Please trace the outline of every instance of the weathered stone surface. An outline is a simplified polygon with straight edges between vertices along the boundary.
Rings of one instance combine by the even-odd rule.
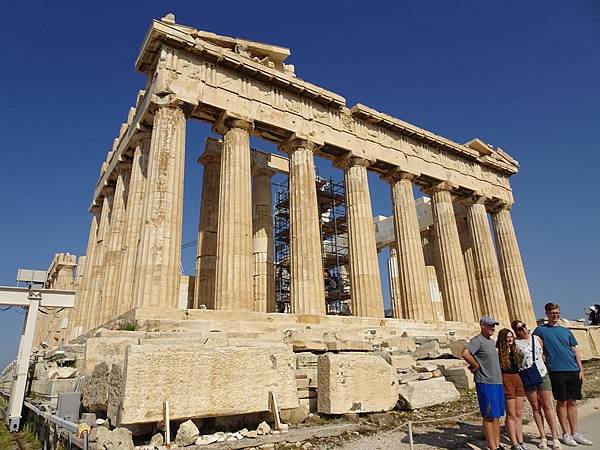
[[[179,427],[176,435],[175,442],[178,446],[183,446],[183,447],[194,444],[199,436],[199,430],[197,426],[190,420],[182,423]]]
[[[132,437],[132,433],[126,428],[117,428],[111,431],[104,427],[99,427],[97,433],[97,439],[96,448],[100,450],[134,450],[135,448]]]
[[[402,370],[407,370],[411,368],[416,364],[416,359],[409,355],[389,355],[388,361],[397,371]]]
[[[467,363],[461,359],[457,359],[444,358],[440,359],[431,360],[430,363],[436,364],[442,371],[442,372],[449,368],[462,367],[466,367]]]
[[[432,372],[438,368],[437,364],[433,363],[423,362],[419,362],[413,366],[414,370],[421,373],[426,372]]]
[[[408,337],[396,336],[390,336],[383,339],[382,346],[390,348],[396,350],[408,352],[412,352],[416,350],[416,344],[414,339]]]
[[[466,367],[462,366],[463,367],[451,367],[444,369],[444,375],[447,381],[451,382],[459,389],[474,389],[475,385],[473,375]]]
[[[108,398],[108,388],[109,368],[107,364],[103,362],[96,365],[92,372],[86,376],[81,386],[82,404],[89,412],[99,412],[107,410]]]
[[[195,442],[195,445],[208,445],[219,441],[219,436],[216,434],[211,434],[209,435],[202,435],[197,438]]]
[[[303,406],[300,406],[296,408],[286,409],[282,409],[280,412],[280,416],[281,420],[287,423],[296,424],[304,422],[308,417],[309,412],[307,407]]]
[[[399,390],[400,398],[400,404],[407,409],[416,409],[443,403],[460,400],[460,394],[454,385],[450,382],[446,381],[444,377],[439,377],[423,381],[415,381],[401,385]]]
[[[164,437],[162,433],[155,433],[157,434],[153,435],[150,441],[150,446],[158,447],[164,444]]]
[[[257,428],[256,431],[258,435],[262,435],[269,434],[269,433],[271,430],[271,428],[269,424],[264,421],[260,423]]]
[[[449,348],[441,346],[437,340],[426,342],[417,347],[413,354],[416,359],[434,359],[443,357],[447,358],[452,356],[452,352]]]
[[[244,414],[269,410],[269,391],[273,391],[281,408],[293,408],[298,406],[295,377],[295,354],[285,350],[257,348],[231,348],[209,349],[201,345],[172,346],[168,348],[147,344],[129,347],[121,386],[114,396],[114,403],[119,406],[111,411],[110,418],[117,424],[143,423],[162,420],[164,399],[169,399],[172,420],[228,415]]]
[[[98,364],[104,363],[109,367],[113,364],[117,364],[123,367],[125,354],[128,345],[137,344],[139,339],[137,335],[132,336],[120,337],[102,337],[88,338],[86,341],[85,357],[83,370],[85,374],[89,374],[93,372]]]
[[[396,404],[398,399],[398,384],[396,370],[378,355],[360,354],[343,354],[327,354],[319,356],[318,363],[319,386],[318,393],[318,412],[329,414],[342,414],[350,412],[370,412],[391,410]]]

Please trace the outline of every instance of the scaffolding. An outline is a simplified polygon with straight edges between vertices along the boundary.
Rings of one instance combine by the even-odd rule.
[[[315,186],[320,219],[321,249],[326,308],[327,314],[340,315],[350,315],[350,285],[348,275],[348,250],[346,210],[344,181],[335,181],[332,176],[328,179],[317,176]],[[274,235],[276,292],[277,312],[290,313],[290,224],[288,179],[283,182],[274,184]]]

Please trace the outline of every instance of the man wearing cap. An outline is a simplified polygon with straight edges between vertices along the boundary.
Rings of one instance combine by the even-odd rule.
[[[495,341],[491,338],[499,322],[488,316],[484,316],[479,319],[481,333],[471,339],[462,352],[462,356],[469,365],[469,369],[474,375],[479,406],[483,420],[483,427],[489,450],[495,450],[500,448],[500,425],[499,420],[505,413],[504,407],[505,403],[501,369],[499,362]]]

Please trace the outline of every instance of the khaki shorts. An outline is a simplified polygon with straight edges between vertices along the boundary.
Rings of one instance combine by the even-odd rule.
[[[514,399],[518,397],[525,397],[525,392],[521,378],[519,374],[503,373],[502,375],[504,390],[504,394],[506,399]]]
[[[551,391],[552,387],[550,379],[548,374],[547,374],[542,378],[542,382],[541,384],[536,386],[532,386],[526,389],[527,394],[528,393],[538,391]]]

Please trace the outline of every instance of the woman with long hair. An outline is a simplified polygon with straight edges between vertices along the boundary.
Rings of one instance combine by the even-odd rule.
[[[542,409],[552,434],[553,448],[562,448],[558,436],[557,422],[552,402],[552,389],[546,366],[543,359],[543,342],[539,337],[531,335],[525,323],[519,320],[515,320],[510,324],[517,338],[516,342],[516,346],[520,356],[520,370],[525,370],[530,368],[535,364],[542,378],[542,383],[536,386],[529,387],[525,389],[525,394],[531,406],[534,419],[540,435],[540,441],[539,448],[547,448],[547,443],[546,432],[544,426],[544,418],[541,412]],[[535,354],[532,345],[535,341]]]
[[[499,332],[496,344],[502,374],[505,397],[505,407],[506,411],[505,426],[512,446],[511,450],[522,450],[527,448],[523,442],[522,415],[525,397],[525,392],[521,378],[519,375],[520,359],[518,351],[515,342],[515,338],[512,330],[504,328]]]

